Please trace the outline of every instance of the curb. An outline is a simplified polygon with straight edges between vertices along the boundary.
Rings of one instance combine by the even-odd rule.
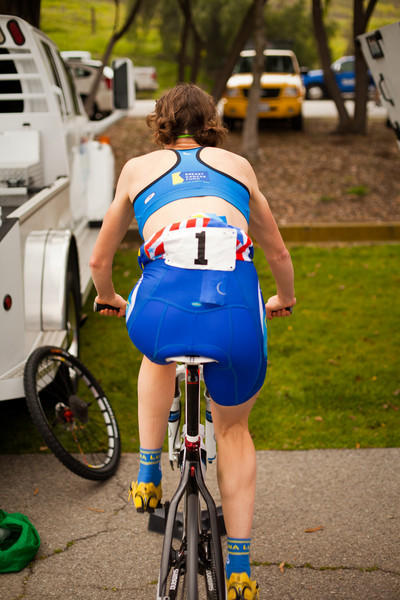
[[[385,242],[400,242],[400,222],[373,222],[369,223],[326,223],[308,224],[304,223],[279,225],[280,232],[285,242],[292,243],[321,243],[344,242],[352,243]],[[123,241],[125,243],[141,243],[141,238],[138,231],[137,226],[133,225],[127,232]]]

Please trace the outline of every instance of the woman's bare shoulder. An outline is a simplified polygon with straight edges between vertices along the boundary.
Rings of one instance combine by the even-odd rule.
[[[246,180],[253,177],[253,170],[248,160],[243,156],[222,148],[206,147],[202,152],[202,158],[211,166],[224,171],[228,174]]]
[[[171,152],[167,150],[163,149],[158,149],[151,152],[131,158],[125,163],[124,168],[136,167],[142,164],[148,164],[157,162],[160,160],[171,160],[170,155],[171,157]]]

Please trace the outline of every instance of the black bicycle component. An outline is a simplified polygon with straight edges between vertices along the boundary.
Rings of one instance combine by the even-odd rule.
[[[187,544],[186,573],[185,577],[187,588],[187,598],[191,600],[198,600],[198,583],[199,561],[199,498],[195,485],[192,485],[193,491],[186,496],[186,536]]]
[[[186,392],[185,400],[186,402],[185,410],[187,427],[187,435],[194,438],[198,436],[198,429],[200,416],[199,412],[200,408],[197,398],[200,381],[200,373],[197,365],[187,365]]]
[[[293,311],[293,307],[291,306],[289,307],[285,307],[285,310],[291,313],[292,315]],[[277,311],[272,311],[272,313],[275,313],[279,311]]]
[[[91,480],[104,480],[114,474],[118,467],[121,449],[118,426],[112,409],[106,396],[100,385],[91,373],[77,358],[60,348],[52,346],[45,346],[37,349],[31,354],[25,366],[24,377],[24,385],[27,405],[33,421],[48,446],[65,466],[78,475]]]
[[[222,514],[217,508],[211,495],[206,486],[203,476],[202,451],[199,432],[200,400],[200,371],[199,364],[186,364],[186,406],[185,417],[186,429],[181,468],[181,477],[176,491],[170,503],[164,506],[164,510],[158,509],[149,519],[149,530],[164,532],[164,538],[157,591],[157,600],[173,600],[184,597],[188,600],[198,600],[198,575],[204,575],[207,600],[226,600],[225,577],[220,536],[225,532]],[[182,499],[186,500],[184,514],[177,512]],[[180,538],[180,547],[176,551],[173,546],[173,538]],[[200,511],[200,497],[205,502],[206,510]],[[184,591],[184,595],[179,595],[179,591]]]
[[[96,303],[98,302],[94,301],[93,310],[94,312],[98,312],[102,310],[107,309],[112,310],[116,312],[119,312],[119,308],[109,304]]]

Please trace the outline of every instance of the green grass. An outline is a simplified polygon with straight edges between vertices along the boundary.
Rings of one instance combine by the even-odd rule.
[[[369,193],[369,189],[367,186],[363,185],[356,185],[351,187],[346,190],[346,193],[352,196],[358,197],[360,198],[365,196]]]
[[[400,305],[398,301],[400,278],[400,246],[396,245],[325,247],[296,247],[291,250],[296,274],[297,305],[291,318],[273,320],[269,325],[269,363],[266,381],[251,416],[250,426],[257,449],[284,449],[392,447],[400,445],[400,372],[399,365],[400,343]],[[138,451],[136,385],[140,356],[129,340],[122,320],[101,317],[90,312],[94,293],[85,306],[89,318],[82,331],[82,358],[102,384],[114,408],[120,426],[124,451]],[[42,443],[31,425],[23,404],[14,401],[0,405],[0,421],[7,424],[2,433],[1,452],[38,451]],[[114,278],[116,287],[125,297],[139,275],[136,259],[136,250],[119,251],[115,261]],[[274,292],[273,283],[258,249],[255,260],[260,276],[265,299]]]
[[[298,304],[291,319],[274,319],[269,326],[269,363],[267,379],[251,417],[251,430],[258,449],[292,449],[391,446],[400,445],[400,397],[395,395],[399,389],[400,310],[398,301],[400,246],[389,246],[325,248],[296,247],[292,251],[296,274],[296,291]],[[136,399],[136,381],[140,357],[127,338],[123,322],[90,314],[84,337],[83,358],[101,379],[119,416],[125,450],[137,450]],[[125,295],[139,273],[134,251],[123,251],[117,255],[115,277],[116,287]],[[258,250],[256,260],[265,299],[273,292],[273,282]]]

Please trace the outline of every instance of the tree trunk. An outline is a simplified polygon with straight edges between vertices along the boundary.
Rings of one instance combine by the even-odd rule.
[[[0,0],[0,14],[8,14],[18,16],[24,19],[34,26],[38,28],[40,27],[40,10],[41,0]]]
[[[184,18],[184,22],[182,28],[180,42],[180,47],[178,55],[178,64],[177,83],[185,81],[186,54],[187,50],[187,45],[189,34],[189,24],[186,18]]]
[[[264,51],[265,45],[264,16],[263,14],[264,4],[263,0],[255,0],[255,7],[253,15],[254,21],[253,29],[256,55],[253,62],[252,69],[253,80],[249,92],[246,116],[243,127],[242,142],[242,153],[247,157],[250,162],[256,162],[259,158],[258,121],[258,112],[260,100],[261,78],[264,68]]]
[[[337,132],[343,132],[350,131],[352,126],[351,119],[347,111],[333,72],[331,68],[331,57],[326,32],[324,25],[321,4],[321,0],[312,0],[312,13],[314,30],[324,75],[324,80],[329,94],[335,103],[338,111],[339,121],[337,128]]]
[[[192,56],[190,63],[191,67],[190,78],[190,82],[196,82],[200,66],[201,53],[204,43],[199,34],[194,23],[191,7],[191,0],[178,0],[179,5],[184,18],[183,28],[181,38],[181,46],[179,54],[179,62],[178,81],[185,81],[185,67],[187,63],[187,44],[190,33],[193,41]]]
[[[254,20],[255,5],[257,0],[253,0],[253,1],[244,17],[240,27],[237,33],[223,67],[217,74],[215,78],[215,82],[211,93],[215,101],[218,102],[225,90],[226,84],[231,75],[240,53],[251,34]],[[266,4],[267,0],[262,0],[263,7]]]
[[[357,36],[365,32],[371,15],[376,4],[377,0],[370,0],[364,12],[364,4],[363,0],[354,0],[353,5],[353,37],[355,41],[354,47],[355,61],[355,100],[353,126],[353,132],[361,134],[365,134],[367,130],[367,112],[368,90],[369,77],[367,68]]]
[[[193,37],[193,54],[191,64],[191,69],[190,82],[196,83],[198,75],[200,69],[201,57],[201,52],[204,46],[203,40],[200,37],[196,29],[192,29]]]
[[[102,65],[98,70],[90,91],[85,101],[85,110],[89,115],[92,113],[96,94],[103,74],[103,67],[109,63],[113,48],[116,43],[128,30],[134,21],[141,6],[143,0],[136,0],[126,18],[125,22],[119,31],[114,31],[108,43],[102,58]],[[118,6],[118,0],[115,5]]]

